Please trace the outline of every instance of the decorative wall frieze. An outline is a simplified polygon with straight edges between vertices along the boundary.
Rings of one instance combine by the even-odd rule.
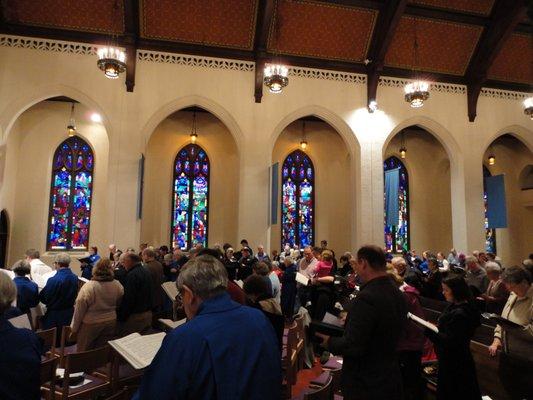
[[[93,45],[71,42],[45,39],[31,38],[16,36],[4,35],[0,35],[0,46],[6,47],[30,49],[37,50],[55,52],[83,55],[96,55],[97,47]]]
[[[255,67],[255,63],[246,61],[223,59],[199,56],[195,56],[160,52],[145,50],[137,50],[137,56],[139,61],[143,61],[174,64],[186,66],[218,69],[242,71],[247,72],[253,72]]]
[[[436,82],[431,82],[429,90],[435,92],[447,93],[458,94],[466,94],[466,86],[464,85]],[[406,84],[412,82],[412,80],[402,78],[390,77],[386,77],[384,76],[379,78],[379,86],[392,87],[400,88],[404,88]]]
[[[298,67],[289,67],[289,76],[316,79],[339,81],[350,83],[362,84],[366,84],[367,80],[366,75],[352,73],[342,72],[327,70]]]
[[[524,92],[519,92],[499,89],[487,88],[482,88],[480,95],[486,97],[497,98],[511,100],[523,100],[531,95]]]

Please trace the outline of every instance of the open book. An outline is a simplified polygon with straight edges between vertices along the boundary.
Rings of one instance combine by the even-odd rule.
[[[439,331],[437,326],[409,312],[408,311],[407,316],[408,318],[425,327],[435,332],[436,333],[440,332]]]
[[[306,286],[309,284],[309,278],[308,278],[304,275],[297,271],[295,280],[299,283]]]
[[[344,325],[341,319],[332,314],[328,312],[326,312],[323,318],[322,322],[336,326],[341,327],[341,328],[345,326]]]
[[[122,338],[110,341],[109,344],[127,361],[136,369],[143,369],[150,365],[159,349],[166,334],[162,332],[155,334],[142,336],[138,333],[133,333]]]
[[[158,321],[167,327],[171,329],[174,329],[178,327],[187,322],[187,319],[185,318],[177,321],[175,321],[168,319],[158,319]]]
[[[171,301],[175,301],[176,300],[176,296],[178,296],[178,290],[175,282],[169,281],[170,282],[165,282],[161,285],[163,289],[168,296],[171,300]]]
[[[500,325],[501,325],[506,329],[518,329],[523,328],[525,327],[521,325],[511,321],[497,314],[491,313],[482,313],[482,316],[486,319],[488,319],[493,321]]]
[[[22,315],[12,318],[8,320],[15,328],[23,328],[27,329],[32,330],[32,327],[29,319],[27,314],[22,314]]]

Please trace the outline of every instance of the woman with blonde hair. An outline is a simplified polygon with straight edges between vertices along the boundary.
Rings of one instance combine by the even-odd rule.
[[[99,261],[92,270],[92,279],[83,285],[78,294],[75,304],[74,314],[71,325],[73,335],[77,336],[77,351],[85,351],[97,348],[103,346],[114,337],[116,328],[116,310],[122,299],[124,292],[123,286],[115,279],[112,264],[109,259],[105,258]]]

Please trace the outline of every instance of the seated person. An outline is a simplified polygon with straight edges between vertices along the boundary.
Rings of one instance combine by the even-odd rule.
[[[40,399],[40,374],[41,356],[43,352],[42,343],[32,330],[16,328],[7,320],[5,313],[16,298],[17,294],[15,283],[5,274],[0,274],[0,399],[7,400]]]
[[[30,273],[31,267],[29,263],[25,260],[18,260],[13,267],[13,271],[16,275],[13,280],[17,288],[17,308],[23,313],[27,313],[31,310],[29,309],[37,306],[39,302],[39,298],[38,287],[36,283],[32,281],[27,277]]]
[[[487,312],[501,314],[501,313],[510,293],[501,278],[501,267],[496,262],[488,261],[484,266],[490,281],[487,290],[479,296],[485,303],[485,308]]]

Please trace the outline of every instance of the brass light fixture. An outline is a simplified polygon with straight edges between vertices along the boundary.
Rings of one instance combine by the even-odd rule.
[[[125,72],[126,68],[126,59],[125,52],[118,47],[116,37],[114,34],[111,39],[111,43],[108,46],[98,49],[97,53],[98,57],[97,64],[98,68],[103,71],[106,77],[110,79],[117,79],[121,73]],[[117,0],[115,0],[113,7],[113,21],[117,20],[119,5]]]
[[[416,80],[404,86],[404,91],[405,93],[404,98],[406,102],[410,103],[412,108],[419,108],[423,106],[425,101],[430,97],[429,88],[429,83],[419,79],[415,79]],[[417,30],[416,21],[415,19],[414,30],[414,51],[413,74],[416,78],[416,68],[418,64],[418,47]]]
[[[524,107],[524,114],[526,114],[528,116],[533,120],[533,96],[526,98],[523,103]]]
[[[401,137],[401,146],[399,150],[400,155],[401,159],[405,159],[406,157],[407,150],[405,144],[404,133],[402,130]]]
[[[196,143],[198,137],[197,130],[196,115],[196,111],[193,111],[193,119],[191,131],[190,135],[191,143],[194,144]]]
[[[277,61],[275,56],[274,62],[266,64],[264,70],[264,84],[268,87],[270,92],[274,94],[280,93],[284,90],[282,89],[287,86],[289,82],[288,75],[288,68],[279,61],[279,56]],[[279,37],[279,30],[277,2],[276,3],[276,7],[274,11],[274,26],[275,48],[278,49]]]
[[[495,158],[494,152],[492,148],[492,146],[490,146],[489,149],[488,163],[490,166],[495,165],[496,161],[496,156]]]
[[[67,131],[68,137],[72,137],[75,136],[77,130],[76,129],[74,117],[74,114],[75,102],[72,102],[71,105],[71,110],[70,115],[69,122],[67,126]]]
[[[308,142],[306,141],[305,128],[305,121],[302,121],[302,137],[300,142],[300,146],[303,151],[305,151],[308,145]]]

